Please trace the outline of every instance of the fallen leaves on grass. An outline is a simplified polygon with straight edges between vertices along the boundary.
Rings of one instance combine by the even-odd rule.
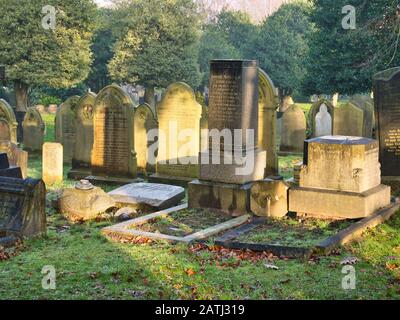
[[[0,246],[0,261],[5,261],[10,259],[18,254],[18,253],[22,248],[22,243],[21,241],[17,241],[11,248],[5,248],[2,246]]]
[[[347,257],[343,259],[340,263],[342,265],[354,265],[360,260],[356,257]]]

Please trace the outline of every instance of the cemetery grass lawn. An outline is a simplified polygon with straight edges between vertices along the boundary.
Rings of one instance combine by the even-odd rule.
[[[250,256],[244,260],[243,254],[222,251],[196,250],[183,244],[173,245],[161,242],[144,245],[111,242],[100,233],[101,228],[111,225],[111,221],[72,224],[52,209],[48,208],[48,232],[46,236],[26,241],[9,259],[3,260],[5,256],[0,253],[0,299],[400,299],[400,214],[395,215],[391,220],[373,230],[366,232],[362,242],[341,248],[333,255],[304,261],[293,259],[266,257],[244,253]],[[343,278],[341,260],[352,255],[359,259],[356,265],[356,290],[343,290],[341,286]],[[56,270],[56,290],[42,290],[42,268],[49,265],[54,266]],[[34,177],[40,177],[41,169],[40,156],[30,156],[30,174]],[[268,269],[265,264],[275,264],[280,270]],[[48,127],[48,141],[53,139],[49,134],[55,131]],[[45,122],[51,126],[53,122],[50,116]],[[72,185],[73,181],[66,181],[66,185]],[[7,253],[12,255],[14,251],[9,249]]]

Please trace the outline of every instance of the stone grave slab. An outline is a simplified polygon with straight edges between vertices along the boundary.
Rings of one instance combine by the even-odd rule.
[[[118,204],[127,205],[140,205],[144,204],[157,209],[162,210],[176,205],[185,198],[185,188],[170,185],[146,183],[136,183],[123,186],[108,193]]]
[[[43,145],[42,166],[42,178],[46,185],[52,185],[63,182],[63,146],[59,143],[46,143]]]
[[[20,167],[21,173],[22,171],[22,176],[24,179],[27,178],[28,162],[28,152],[25,151],[19,148],[18,147],[17,145],[10,142],[0,142],[0,153],[7,153],[8,159],[11,166],[16,167]]]

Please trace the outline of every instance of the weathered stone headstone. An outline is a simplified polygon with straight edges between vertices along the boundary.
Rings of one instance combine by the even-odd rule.
[[[17,143],[17,129],[18,125],[15,114],[11,106],[4,100],[0,98],[0,142],[8,142]]]
[[[135,108],[134,118],[135,144],[135,150],[137,154],[137,161],[138,171],[145,175],[155,172],[155,155],[151,155],[150,153],[149,147],[156,142],[152,141],[149,136],[149,131],[158,129],[158,124],[156,120],[155,116],[152,110],[148,104],[141,104]],[[152,159],[152,161],[148,161]]]
[[[52,185],[63,182],[63,146],[58,143],[46,143],[43,145],[42,156],[42,178],[46,185]]]
[[[20,238],[31,237],[46,233],[46,188],[42,180],[26,179],[27,180],[5,177],[0,177],[0,242],[2,237],[13,237]]]
[[[108,193],[119,205],[129,205],[136,206],[145,205],[158,210],[166,209],[174,206],[180,203],[185,197],[185,188],[170,185],[146,183],[137,183],[135,184],[129,184]]]
[[[156,172],[156,174],[151,176],[151,182],[167,181],[188,182],[199,177],[199,172],[198,157],[200,149],[200,121],[202,114],[202,106],[196,100],[194,91],[185,83],[174,83],[168,87],[163,96],[162,100],[157,107],[157,117],[159,124],[159,145]]]
[[[78,102],[80,98],[79,96],[74,96],[67,99],[60,107],[57,111],[56,118],[55,123],[56,121],[56,141],[62,144],[64,153],[63,158],[64,163],[71,164],[75,146],[76,134],[76,107]]]
[[[95,187],[84,179],[75,185],[75,188],[64,189],[58,200],[58,209],[72,221],[85,221],[95,219],[97,218],[107,210],[115,206],[115,201],[106,193],[102,189]]]
[[[318,101],[312,105],[309,114],[310,124],[310,128],[312,132],[312,137],[317,137],[329,135],[333,135],[334,112],[334,108],[332,104],[327,100],[323,99]]]
[[[355,95],[350,98],[350,102],[351,102],[363,110],[364,115],[363,120],[364,118],[363,125],[363,132],[362,137],[373,138],[373,134],[375,125],[374,104],[374,100],[369,96],[363,95]]]
[[[133,120],[134,108],[131,98],[119,87],[115,85],[111,85],[101,90],[96,99],[93,122],[94,134],[94,141],[92,155],[92,175],[89,180],[94,181],[104,179],[111,181],[115,178],[122,178],[128,181],[137,178],[137,164],[136,153],[134,149],[134,135]]]
[[[51,106],[50,104],[47,108],[47,112],[50,114],[56,114],[58,109],[58,106],[53,104]]]
[[[276,145],[278,125],[277,116],[277,112],[279,105],[279,97],[278,90],[270,78],[265,71],[259,68],[258,74],[259,88],[259,105],[258,146],[261,150],[265,150],[267,153],[266,167],[264,177],[277,175],[279,171],[277,149]]]
[[[303,153],[304,143],[305,138],[306,140],[306,119],[305,115],[303,111],[300,107],[296,105],[291,105],[286,111],[283,115],[282,120],[281,140],[280,145],[280,151],[283,153]]]
[[[284,97],[280,106],[279,111],[282,112],[286,112],[287,109],[294,104],[295,104],[292,97],[291,96],[287,96],[285,97]]]
[[[69,173],[68,176],[73,179],[81,179],[91,174],[91,160],[94,136],[93,129],[93,113],[96,97],[94,93],[89,92],[80,98],[76,106],[76,136],[72,160],[72,169]]]
[[[269,179],[265,179],[254,184],[251,189],[251,211],[258,216],[261,216],[279,218],[284,217],[288,211],[288,193],[289,185],[282,181],[273,180]]]
[[[22,179],[22,172],[20,168],[15,166],[10,166],[10,164],[8,160],[8,157],[6,153],[0,153],[0,176],[6,177],[17,178]]]
[[[46,107],[43,105],[36,105],[34,108],[40,113],[45,113],[46,111]]]
[[[380,148],[380,160],[382,167],[382,175],[384,180],[400,180],[400,99],[400,67],[384,71],[375,75],[373,79],[374,96],[377,126]]]
[[[7,154],[10,165],[13,166],[20,167],[22,174],[23,179],[27,178],[28,162],[28,152],[22,150],[22,149],[18,148],[18,146],[10,142],[0,142],[0,153],[5,153]]]
[[[24,138],[24,149],[32,152],[41,151],[44,142],[45,128],[45,124],[39,112],[36,108],[29,108],[26,114],[23,122]]]
[[[289,211],[326,218],[336,218],[355,219],[369,216],[377,210],[390,204],[391,197],[390,192],[390,187],[381,184],[380,166],[378,158],[379,152],[378,141],[360,137],[326,136],[306,141],[307,152],[300,172],[299,187],[293,186],[289,191]]]
[[[363,137],[364,129],[364,111],[355,104],[351,102],[349,102],[336,108],[335,107],[334,120],[334,127],[333,131],[334,135],[353,136]]]
[[[202,207],[219,209],[236,215],[245,213],[250,210],[249,193],[251,182],[262,179],[265,173],[266,157],[266,152],[257,149],[259,117],[258,103],[259,85],[258,86],[259,72],[257,62],[245,60],[212,60],[211,65],[209,111],[209,129],[221,133],[226,132],[232,137],[232,141],[222,138],[222,133],[220,139],[210,138],[209,150],[200,154],[200,181],[194,181],[189,184],[189,206],[193,208]],[[250,132],[255,141],[248,140]],[[242,139],[238,138],[238,131]],[[236,155],[234,160],[232,154]]]

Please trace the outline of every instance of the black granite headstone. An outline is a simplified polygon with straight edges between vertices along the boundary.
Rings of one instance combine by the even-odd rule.
[[[20,167],[12,166],[10,166],[7,154],[5,153],[0,153],[0,176],[7,177],[22,179],[23,177],[22,172]]]
[[[377,127],[377,135],[380,146],[380,159],[382,174],[383,177],[387,177],[400,178],[400,92],[400,67],[386,70],[375,75],[373,81],[375,108]]]

